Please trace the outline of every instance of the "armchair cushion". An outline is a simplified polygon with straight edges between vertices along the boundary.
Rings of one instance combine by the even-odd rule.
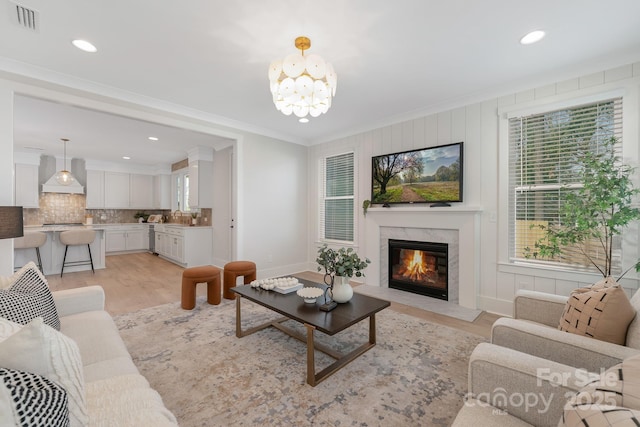
[[[559,322],[558,330],[569,332],[621,345],[625,344],[628,326],[634,318],[636,313],[623,289],[616,282],[613,278],[608,277],[590,287],[575,289],[571,294]]]

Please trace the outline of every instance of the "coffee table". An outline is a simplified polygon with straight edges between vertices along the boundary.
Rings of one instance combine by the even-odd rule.
[[[347,303],[339,304],[336,308],[329,312],[319,310],[319,306],[324,302],[322,296],[313,304],[306,303],[295,292],[284,294],[244,285],[230,288],[236,295],[236,336],[240,338],[272,326],[307,344],[307,383],[313,387],[376,345],[375,314],[389,306],[390,302],[367,296],[354,293],[353,298]],[[369,317],[369,338],[367,342],[346,354],[341,354],[326,346],[315,342],[314,335],[316,330],[331,336],[358,323]],[[284,317],[244,330],[241,324],[241,303],[242,297],[280,314]],[[315,349],[322,352],[337,360],[316,374],[315,367]],[[281,323],[292,320],[302,323],[306,329],[306,337]],[[306,286],[325,288],[327,286],[302,279],[298,279]]]

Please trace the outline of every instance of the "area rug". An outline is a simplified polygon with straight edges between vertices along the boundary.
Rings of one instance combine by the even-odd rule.
[[[226,300],[219,306],[210,305],[200,296],[193,311],[182,310],[179,303],[168,304],[117,316],[116,323],[137,367],[161,395],[165,404],[176,416],[181,426],[250,426],[259,425],[306,426],[449,426],[462,405],[467,386],[467,368],[469,355],[477,344],[484,341],[482,337],[428,322],[387,309],[377,314],[377,345],[314,388],[306,384],[306,345],[272,327],[242,338],[235,337],[235,302]],[[316,332],[316,340],[345,352],[368,340],[368,320],[332,337]],[[243,327],[257,325],[277,315],[244,299],[243,304]],[[334,361],[322,353],[316,352],[317,371]],[[287,326],[299,327],[296,322],[288,321]]]

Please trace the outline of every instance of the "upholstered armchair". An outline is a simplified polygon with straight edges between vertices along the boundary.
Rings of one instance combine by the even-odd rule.
[[[515,427],[538,426],[557,426],[563,414],[563,409],[568,398],[574,395],[582,386],[598,376],[576,368],[487,343],[481,343],[474,350],[470,358],[468,374],[468,393],[465,398],[465,402],[453,423],[453,427],[493,427],[500,426]]]
[[[640,353],[640,316],[636,316],[627,329],[626,341],[625,345],[614,344],[587,337],[558,330],[558,325],[568,298],[561,296],[532,291],[520,290],[515,297],[513,318],[500,318],[493,324],[491,342],[497,345],[566,365],[584,369],[591,372],[599,372],[604,368],[609,368],[626,358]],[[640,290],[631,298],[631,304],[637,312],[640,308]]]
[[[638,426],[640,418],[640,402],[638,398],[640,389],[640,354],[629,358],[600,373],[594,373],[488,343],[480,343],[470,357],[468,378],[469,388],[463,405],[453,423],[453,427],[494,427],[498,426],[511,427],[563,427],[606,426]]]

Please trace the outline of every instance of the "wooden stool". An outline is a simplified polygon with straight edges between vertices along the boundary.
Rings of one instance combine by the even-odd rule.
[[[235,299],[235,294],[230,289],[236,286],[236,280],[238,276],[244,276],[244,284],[249,284],[251,281],[256,280],[256,263],[249,261],[232,261],[224,265],[224,276],[223,297],[226,299]]]
[[[207,283],[207,301],[209,304],[216,305],[220,304],[221,298],[220,269],[213,266],[199,266],[197,267],[187,268],[183,271],[182,278],[182,288],[181,307],[187,310],[191,310],[195,307],[196,293],[196,285],[199,283]]]

